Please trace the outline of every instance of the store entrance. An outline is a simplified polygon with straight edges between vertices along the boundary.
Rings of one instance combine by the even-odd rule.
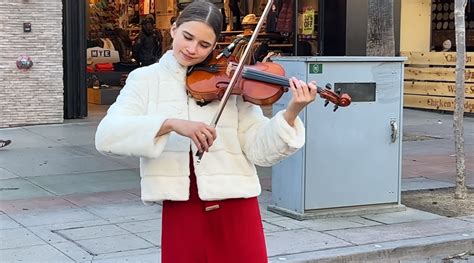
[[[63,0],[65,8],[65,18],[71,19],[70,26],[65,27],[65,118],[84,118],[91,115],[100,116],[116,99],[122,88],[129,73],[138,67],[145,66],[158,60],[162,54],[168,50],[171,44],[169,30],[180,9],[192,1],[188,0],[89,0],[75,1]],[[249,63],[260,61],[271,61],[273,56],[314,56],[323,54],[320,30],[323,13],[321,7],[325,0],[293,0],[291,1],[275,1],[264,27],[258,35],[257,40],[251,51],[254,55]],[[222,11],[224,18],[223,31],[216,47],[222,50],[238,38],[249,39],[253,32],[266,4],[266,0],[254,0],[251,6],[248,1],[212,0]],[[233,50],[233,54],[237,59],[247,45],[245,39]],[[149,31],[144,31],[150,26]]]
[[[64,96],[64,119],[83,118],[87,116],[87,102],[85,84],[85,30],[85,2],[73,0],[62,0],[63,8],[63,66]]]

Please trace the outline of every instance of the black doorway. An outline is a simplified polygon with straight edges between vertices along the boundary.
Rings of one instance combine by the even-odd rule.
[[[63,78],[64,82],[64,118],[67,119],[87,117],[87,101],[86,78],[86,46],[85,23],[85,14],[86,2],[75,0],[62,0],[63,6],[63,62],[64,74]]]
[[[320,21],[321,21],[319,29],[321,33],[320,41],[321,51],[321,55],[326,56],[342,56],[346,55],[346,0],[320,0]]]

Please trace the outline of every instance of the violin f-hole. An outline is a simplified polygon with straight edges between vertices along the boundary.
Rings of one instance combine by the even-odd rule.
[[[216,83],[216,87],[219,89],[224,89],[224,90],[228,87],[229,83],[230,82],[223,81],[218,82]]]

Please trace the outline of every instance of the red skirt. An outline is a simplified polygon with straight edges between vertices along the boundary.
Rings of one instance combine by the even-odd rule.
[[[194,169],[191,158],[190,167],[190,201],[163,201],[162,230],[162,244],[161,251],[162,263],[234,263],[259,263],[268,262],[262,223],[257,198],[248,198],[230,199],[219,201],[203,201],[199,199]]]

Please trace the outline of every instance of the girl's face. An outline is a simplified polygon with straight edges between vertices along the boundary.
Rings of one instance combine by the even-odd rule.
[[[216,44],[216,36],[212,28],[208,25],[202,22],[194,21],[190,21],[182,24],[177,28],[174,24],[171,30],[171,35],[173,39],[172,47],[174,55],[179,63],[183,66],[191,66],[199,63],[205,60],[210,53],[214,48]]]

